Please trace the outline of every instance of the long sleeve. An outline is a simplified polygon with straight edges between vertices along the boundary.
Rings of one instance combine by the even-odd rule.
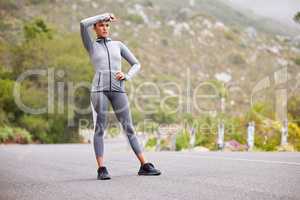
[[[92,47],[92,43],[93,41],[89,27],[94,24],[98,21],[108,19],[110,18],[110,14],[109,13],[106,13],[98,15],[92,17],[86,18],[80,21],[80,28],[81,36],[83,43],[84,47],[89,53]]]
[[[134,77],[140,69],[141,67],[139,62],[135,56],[134,57],[133,53],[127,48],[128,47],[121,42],[120,41],[121,55],[122,57],[127,60],[127,61],[131,66],[131,67],[127,73],[125,75],[125,80],[129,80],[132,79],[133,75]]]

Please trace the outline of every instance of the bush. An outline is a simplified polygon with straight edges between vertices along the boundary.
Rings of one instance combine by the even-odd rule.
[[[293,122],[289,123],[288,130],[288,143],[292,144],[297,151],[300,151],[300,127],[295,123],[291,123]]]
[[[32,142],[32,137],[29,132],[24,129],[18,128],[14,128],[6,126],[0,128],[0,143],[15,143],[26,144]]]
[[[0,82],[0,109],[6,112],[13,112],[17,109],[15,104],[14,102],[14,98],[12,94],[13,89],[14,81],[6,79],[1,79]]]
[[[9,121],[7,116],[7,112],[6,114],[0,107],[0,126],[2,126],[8,123]]]
[[[149,138],[147,141],[146,146],[145,144],[146,148],[150,148],[150,149],[155,147],[157,143],[157,140],[154,136],[153,138]]]
[[[195,146],[203,146],[212,150],[216,149],[216,141],[217,125],[217,121],[218,121],[216,117],[206,116],[202,116],[201,118],[194,120],[193,125],[196,129],[195,130],[196,137],[195,140]]]
[[[7,69],[8,68],[0,64],[0,79],[2,80],[7,79],[5,80],[14,79],[13,76],[12,72]],[[0,54],[2,53],[1,44],[0,42]]]
[[[30,143],[32,141],[32,137],[28,131],[24,129],[20,128],[15,128],[14,131],[14,140],[16,143],[25,144]]]
[[[255,137],[255,145],[256,147],[265,151],[275,151],[280,144],[280,134],[276,133],[276,134],[269,137],[268,136],[258,135],[258,133]]]
[[[15,104],[14,99],[12,94],[14,81],[6,79],[2,79],[0,76],[0,126],[4,126],[6,123],[7,125],[10,120],[14,120],[15,115],[14,115],[18,109],[18,108]]]
[[[47,132],[52,134],[51,135],[49,134],[46,136],[49,137],[49,141],[51,138],[51,142],[56,143],[68,142],[68,127],[66,127],[67,121],[68,119],[66,118],[68,117],[63,114],[55,114],[51,115],[48,115],[48,121],[47,119],[49,129],[48,130]]]
[[[32,133],[33,137],[33,139],[38,140],[43,143],[50,143],[51,141],[51,139],[47,136],[47,132],[49,128],[48,123],[46,120],[40,117],[24,115],[20,120],[20,124]]]
[[[281,126],[279,122],[275,121],[276,122],[270,121],[265,120],[259,124],[256,124],[255,129],[255,145],[256,147],[265,151],[275,151],[280,144],[281,138]]]
[[[232,118],[230,117],[226,117],[224,121],[225,125],[225,135],[224,140],[226,141],[235,140],[241,144],[246,144],[247,142],[247,133],[245,125],[244,127],[245,122],[241,119],[236,117]]]
[[[176,151],[179,151],[183,149],[187,149],[189,147],[190,135],[188,131],[187,130],[183,130],[183,131],[179,133],[176,137]]]
[[[262,102],[253,105],[250,109],[246,114],[245,118],[245,122],[255,121],[255,139],[254,143],[257,148],[266,151],[275,151],[280,144],[281,136],[281,126],[279,122],[278,121],[274,121],[275,117],[275,114],[270,103]]]
[[[9,127],[1,127],[0,130],[0,142],[3,143],[13,139],[13,129]]]
[[[216,136],[217,138],[216,134],[208,133],[197,132],[196,135],[195,147],[196,146],[202,146],[207,148],[211,150],[215,150],[216,148]]]
[[[157,142],[157,138],[156,137],[152,137],[148,139],[146,144],[145,147],[150,150],[152,150],[156,149]],[[168,150],[172,149],[170,147],[170,140],[167,138],[163,138],[165,139],[161,139],[160,142],[160,150]]]

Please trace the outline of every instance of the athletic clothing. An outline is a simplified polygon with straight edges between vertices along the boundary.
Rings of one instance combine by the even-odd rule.
[[[89,29],[92,25],[98,21],[108,18],[109,14],[104,14],[84,19],[80,23],[80,27],[82,40],[85,48],[89,54],[92,63],[95,69],[95,74],[92,83],[91,92],[104,91],[108,91],[125,92],[124,81],[130,79],[138,72],[140,68],[140,64],[136,58],[128,48],[122,42],[118,41],[114,41],[110,38],[98,38],[95,40],[92,39],[91,34]],[[125,74],[125,78],[124,80],[119,80],[116,79],[116,72],[121,70],[121,58],[123,57],[128,61],[131,66],[130,70]]]
[[[96,156],[103,156],[104,146],[103,140],[104,132],[107,126],[107,117],[109,102],[110,102],[118,120],[122,125],[122,127],[126,134],[130,144],[135,154],[140,154],[142,150],[136,137],[131,117],[128,99],[125,89],[124,80],[129,80],[140,70],[140,65],[137,59],[123,43],[119,41],[114,41],[110,38],[98,38],[93,41],[89,28],[98,21],[109,19],[109,13],[105,14],[99,15],[81,20],[80,27],[83,44],[89,55],[95,70],[95,74],[92,82],[91,93],[91,104],[94,116],[94,127],[95,131],[94,136],[94,150]],[[116,72],[121,70],[121,59],[122,57],[126,59],[131,66],[130,70],[125,74],[125,79],[121,80],[116,80]]]
[[[138,141],[135,135],[134,127],[132,121],[127,94],[118,92],[95,92],[91,94],[91,99],[93,108],[97,114],[96,117],[96,121],[94,137],[94,148],[96,156],[103,156],[104,146],[103,141],[104,131],[107,126],[107,117],[109,102],[110,102],[118,120],[121,124],[124,131],[128,139],[129,143],[135,154],[141,154],[142,150]]]

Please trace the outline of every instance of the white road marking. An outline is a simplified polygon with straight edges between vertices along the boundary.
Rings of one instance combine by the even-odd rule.
[[[278,164],[293,165],[300,166],[300,164],[299,162],[295,162],[279,161],[264,160],[252,159],[245,159],[241,158],[225,157],[210,156],[194,155],[190,155],[183,154],[179,155],[174,155],[177,156],[182,156],[182,155],[186,157],[191,157],[195,158],[196,157],[200,158],[215,159],[230,160],[234,161],[238,161],[255,162],[271,164]]]

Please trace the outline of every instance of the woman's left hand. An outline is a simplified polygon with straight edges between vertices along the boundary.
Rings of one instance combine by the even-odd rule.
[[[121,80],[125,79],[125,76],[123,72],[119,71],[116,73],[116,78],[117,80]]]

